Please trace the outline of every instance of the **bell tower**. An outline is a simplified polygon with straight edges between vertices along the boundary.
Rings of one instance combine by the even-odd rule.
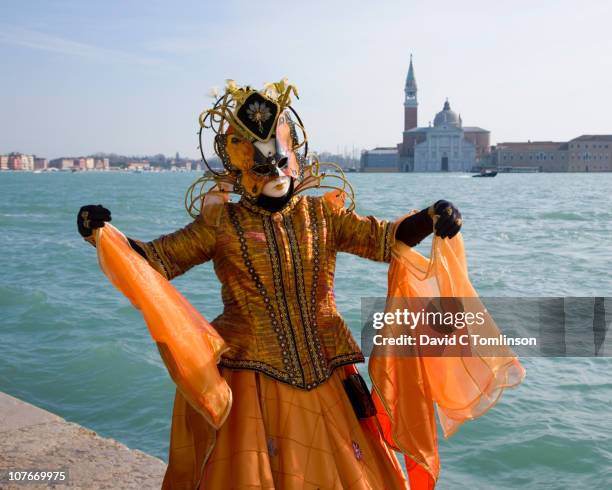
[[[405,85],[405,100],[404,104],[405,110],[404,132],[417,127],[418,123],[417,116],[418,107],[417,94],[417,86],[413,68],[412,53],[410,56],[410,63]]]

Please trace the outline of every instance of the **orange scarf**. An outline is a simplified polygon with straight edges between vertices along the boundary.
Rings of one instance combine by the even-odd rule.
[[[524,377],[525,371],[512,351],[506,347],[461,347],[452,351],[452,356],[397,356],[398,350],[376,346],[367,366],[373,385],[373,396],[378,412],[377,417],[387,443],[404,454],[412,490],[433,488],[439,476],[440,466],[434,410],[435,405],[445,438],[451,436],[465,421],[482,415],[497,402],[504,388],[518,385]],[[418,298],[472,298],[461,302],[463,311],[475,312],[484,310],[468,277],[462,235],[458,234],[452,239],[433,238],[431,260],[398,241],[394,246],[388,277],[388,291],[386,311],[394,311],[400,304],[405,307],[421,305],[425,302]],[[491,337],[499,336],[499,331],[489,315],[484,324],[471,331]],[[386,336],[395,336],[406,331],[404,326],[390,325],[382,330]],[[418,326],[412,334],[418,336],[424,327]]]
[[[230,411],[232,400],[231,390],[220,374],[216,365],[227,348],[223,340],[203,316],[169,282],[150,266],[146,260],[131,248],[125,236],[107,222],[103,227],[95,230],[96,245],[100,267],[115,287],[120,290],[143,315],[151,335],[157,346],[170,375],[183,397],[216,429],[222,425]]]

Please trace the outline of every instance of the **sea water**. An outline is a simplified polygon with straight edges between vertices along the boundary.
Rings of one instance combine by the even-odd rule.
[[[147,240],[182,227],[190,221],[183,204],[186,187],[199,175],[195,173],[0,173],[0,389],[112,438],[166,460],[174,389],[140,314],[110,284],[97,265],[95,249],[82,240],[76,229],[76,213],[83,204],[102,204],[112,210],[112,223],[130,237]],[[465,174],[348,174],[356,190],[358,212],[392,220],[412,209],[421,209],[442,198],[452,201],[464,214],[463,232],[471,279],[481,296],[612,296],[612,174],[500,174],[495,178],[475,179]],[[524,358],[527,376],[521,387],[505,392],[498,404],[482,418],[466,423],[450,440],[440,440],[442,470],[439,488],[612,488],[612,358]],[[338,307],[356,335],[360,333],[360,297],[386,295],[386,265],[340,253],[335,286]],[[220,287],[209,262],[172,281],[177,288],[210,320],[221,312]],[[427,241],[418,248],[427,254]]]

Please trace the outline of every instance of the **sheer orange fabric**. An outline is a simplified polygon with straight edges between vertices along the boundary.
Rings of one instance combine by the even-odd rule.
[[[378,410],[377,416],[386,441],[405,455],[411,489],[429,489],[434,487],[440,471],[436,432],[435,407],[445,437],[452,435],[466,420],[473,419],[483,414],[496,403],[504,388],[518,385],[526,373],[512,351],[506,347],[484,348],[474,347],[462,348],[449,356],[426,357],[415,355],[398,356],[397,352],[387,347],[375,347],[368,366],[373,385],[373,397]],[[418,304],[418,298],[474,298],[462,305],[465,311],[483,308],[469,279],[462,236],[458,234],[452,239],[433,238],[431,261],[413,249],[399,242],[394,245],[388,278],[388,294],[386,311],[394,310],[400,305]],[[497,336],[499,332],[493,320],[488,316],[481,330],[488,336]],[[399,325],[386,326],[385,336],[395,336],[406,328]]]
[[[147,261],[132,249],[123,234],[107,222],[104,227],[95,230],[96,245],[100,267],[114,286],[122,292],[143,315],[152,337],[157,344],[168,371],[180,392],[208,423],[217,429],[221,426],[228,415],[232,402],[232,393],[226,382],[220,375],[216,365],[226,348],[224,341],[207,321],[171,284],[149,265]]]

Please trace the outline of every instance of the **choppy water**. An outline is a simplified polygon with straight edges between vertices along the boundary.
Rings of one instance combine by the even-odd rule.
[[[79,238],[75,223],[77,209],[85,203],[103,204],[113,211],[113,224],[130,236],[148,240],[189,222],[183,207],[183,193],[197,174],[130,174],[84,173],[31,174],[5,173],[0,174],[0,389],[127,444],[166,459],[174,389],[139,313],[110,285],[97,266],[95,250]],[[464,213],[464,235],[472,281],[483,296],[612,296],[612,198],[612,174],[547,174],[501,175],[493,179],[473,179],[466,175],[350,174],[357,191],[359,212],[392,219],[412,208],[421,208],[442,197],[453,201]],[[443,468],[439,488],[612,488],[612,359],[524,359],[528,377],[520,388],[506,392],[499,404],[481,419],[467,424],[451,440],[440,442]],[[386,266],[344,254],[338,259],[336,287],[339,308],[357,334],[359,327],[359,297],[386,294]],[[219,286],[209,263],[175,280],[175,285],[210,319],[220,312]]]

